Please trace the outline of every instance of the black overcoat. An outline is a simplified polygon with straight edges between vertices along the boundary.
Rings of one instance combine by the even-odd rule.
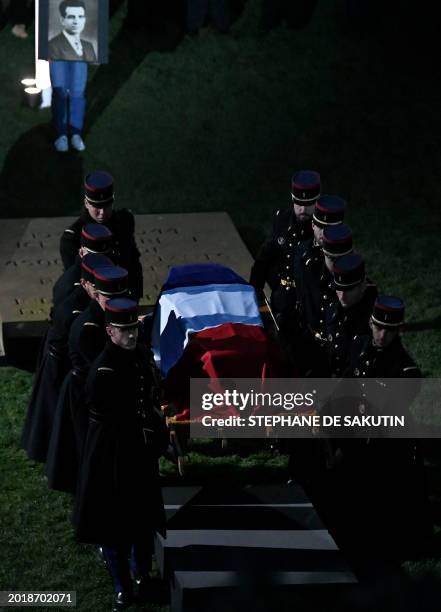
[[[52,294],[53,306],[55,310],[80,284],[81,274],[81,259],[77,253],[74,263],[66,270],[61,275],[54,284]]]
[[[42,462],[46,461],[47,455],[60,388],[69,369],[68,348],[68,341],[69,333],[72,323],[87,303],[89,298],[83,288],[79,287],[55,310],[52,323],[48,331],[46,341],[47,348],[35,377],[32,393],[25,420],[22,437],[22,444],[31,459]]]
[[[107,336],[105,330],[104,311],[94,299],[85,310],[77,318],[72,325],[69,336],[69,356],[72,367],[64,381],[59,394],[52,430],[47,458],[46,471],[48,478],[48,484],[51,489],[74,493],[76,489],[79,457],[86,436],[88,421],[84,395],[85,384],[90,366],[104,347]]]
[[[345,547],[389,555],[413,553],[431,534],[432,526],[426,486],[426,476],[419,440],[408,438],[368,438],[355,440],[334,440],[340,445],[341,455],[340,463],[328,475],[328,483],[333,486],[330,494],[340,542]],[[349,365],[344,373],[346,377],[357,379],[360,389],[359,402],[355,401],[353,414],[370,414],[369,398],[372,385],[378,387],[378,394],[384,394],[384,402],[379,401],[378,406],[383,405],[385,414],[396,414],[399,406],[400,413],[408,418],[410,404],[420,388],[421,372],[397,336],[385,349],[374,346],[371,334],[354,337],[351,348]],[[363,395],[363,379],[370,379],[366,402]],[[400,379],[408,379],[404,394],[400,390]],[[371,407],[375,415],[377,403]]]
[[[92,366],[87,382],[86,390],[90,412],[90,421],[80,471],[79,481],[73,518],[78,540],[82,542],[114,545],[118,544],[139,542],[151,537],[152,530],[164,531],[165,519],[158,469],[158,458],[168,447],[168,432],[162,415],[158,407],[158,385],[155,378],[151,353],[141,344],[133,351],[124,350],[109,341],[104,350]]]

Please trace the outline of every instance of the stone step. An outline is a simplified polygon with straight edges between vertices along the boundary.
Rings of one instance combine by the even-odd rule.
[[[270,567],[274,570],[295,571],[343,571],[348,568],[328,530],[228,530],[196,530],[168,531],[166,540],[161,535],[157,535],[155,550],[159,570],[166,580],[176,571],[258,571],[260,567]]]
[[[233,485],[212,487],[208,486],[188,491],[186,487],[164,488],[164,496],[168,530],[203,529],[221,529],[240,530],[245,529],[264,530],[269,528],[275,530],[324,529],[324,527],[318,515],[300,487],[288,485],[234,487]]]
[[[298,597],[301,589],[310,589],[304,595],[308,603],[318,588],[335,589],[355,583],[356,580],[330,534],[324,527],[313,506],[299,485],[278,485],[244,486],[165,487],[163,491],[167,516],[167,538],[158,535],[155,542],[156,559],[163,579],[171,581],[171,612],[219,611],[257,609],[291,610],[293,597]],[[261,607],[266,598],[268,607]]]
[[[310,609],[320,609],[311,605],[315,598],[323,598],[322,590],[326,588],[327,602],[332,596],[337,601],[342,587],[356,584],[356,579],[350,571],[325,572],[313,570],[313,571],[295,571],[277,572],[271,571],[252,576],[242,573],[230,571],[176,571],[171,581],[171,593],[170,612],[204,612],[208,609],[218,612],[237,610],[239,611],[255,609],[262,610],[295,610],[295,601],[301,599],[309,604]]]

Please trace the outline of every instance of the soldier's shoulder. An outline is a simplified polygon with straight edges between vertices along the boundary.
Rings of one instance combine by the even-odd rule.
[[[274,217],[275,221],[280,222],[287,221],[291,219],[292,213],[292,209],[288,207],[286,208],[281,208],[277,209],[274,213]]]
[[[82,227],[84,226],[85,222],[84,218],[81,215],[79,218],[75,220],[72,224],[65,228],[63,234],[64,237],[69,238],[76,236],[78,236],[81,232]]]
[[[101,327],[99,323],[96,320],[96,315],[93,311],[91,307],[93,305],[92,301],[85,309],[77,318],[75,322],[76,325],[87,332],[89,330],[93,330]]]
[[[134,215],[130,209],[124,208],[116,209],[113,214],[114,219],[113,221],[120,231],[124,233],[133,233],[135,226],[135,219]]]
[[[96,369],[97,373],[101,375],[107,375],[114,374],[115,371],[113,367],[102,365],[102,366],[98,366]]]
[[[420,369],[412,356],[400,341],[398,346],[398,350],[400,354],[399,359],[401,373],[404,377],[415,378],[419,378],[423,376]]]
[[[102,383],[106,385],[106,381],[110,381],[115,375],[115,370],[110,360],[109,360],[105,350],[99,354],[93,363],[90,370],[90,378]]]
[[[53,320],[76,317],[81,314],[84,310],[77,296],[74,295],[75,291],[70,294],[54,309]]]
[[[273,218],[273,238],[279,233],[287,230],[291,223],[292,215],[292,210],[288,209],[279,209],[274,212]]]
[[[356,352],[364,350],[367,346],[370,340],[370,335],[368,334],[357,334],[353,336],[352,340],[352,344],[353,348]]]
[[[376,297],[378,296],[378,288],[377,284],[368,277],[366,279],[366,291],[369,296]]]
[[[367,279],[366,283],[366,287],[362,301],[362,307],[370,314],[376,299],[378,296],[378,288],[376,284],[368,279]]]

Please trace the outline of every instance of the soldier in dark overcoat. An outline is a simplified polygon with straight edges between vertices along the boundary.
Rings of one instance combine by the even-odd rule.
[[[339,223],[335,225],[327,225],[323,231],[321,250],[315,249],[311,260],[306,260],[302,286],[302,298],[301,311],[302,315],[301,328],[302,335],[298,340],[298,344],[301,348],[296,354],[298,367],[305,375],[315,378],[326,377],[330,375],[326,343],[321,342],[325,332],[323,312],[337,302],[337,297],[333,280],[333,269],[335,260],[344,255],[351,253],[353,246],[351,229],[345,224]],[[289,460],[288,466],[290,477],[301,483],[304,488],[308,488],[309,483],[325,475],[324,469],[324,449],[321,441],[314,439],[295,439],[286,444]]]
[[[60,390],[54,417],[46,463],[46,473],[48,477],[48,486],[52,489],[68,492],[74,492],[76,487],[77,467],[77,445],[71,416],[72,382],[72,368],[65,378]],[[100,269],[113,266],[112,261],[104,255],[88,253],[81,260],[81,275],[80,286],[66,299],[67,303],[77,291],[82,291],[88,298],[87,302],[81,312],[77,310],[77,316],[72,325],[74,328],[77,318],[83,319],[91,303],[95,302],[96,295],[94,271]],[[71,330],[69,328],[66,339],[67,345]],[[102,343],[97,350],[101,349]]]
[[[328,247],[335,250],[335,256],[347,254],[352,250],[352,236],[343,237],[339,229],[342,223],[346,207],[345,201],[337,196],[323,195],[317,202],[314,208],[312,224],[314,236],[306,243],[305,251],[300,261],[301,271],[298,289],[298,303],[299,333],[297,338],[293,339],[293,346],[301,346],[296,364],[304,375],[320,377],[328,375],[328,371],[326,355],[321,342],[317,340],[324,322],[323,312],[336,297],[331,271],[326,263],[323,249],[324,233],[328,229],[337,232],[338,236],[333,236]]]
[[[263,291],[266,282],[272,290],[271,303],[274,313],[278,316],[297,302],[291,299],[291,294],[295,296],[297,265],[293,265],[300,258],[299,247],[312,236],[311,220],[315,204],[320,195],[320,175],[313,171],[298,171],[292,178],[292,204],[289,208],[277,210],[274,217],[272,234],[263,244],[258,253],[251,269],[250,282],[259,294]]]
[[[135,220],[132,212],[127,209],[114,209],[113,205],[115,197],[113,177],[109,173],[101,171],[94,171],[86,176],[84,184],[84,191],[85,195],[84,208],[79,218],[70,226],[64,230],[60,240],[60,252],[65,270],[74,264],[80,245],[81,231],[84,225],[93,223],[106,225],[111,231],[114,236],[114,248],[118,264],[127,269],[129,273],[129,285],[132,290],[132,295],[138,300],[143,294],[143,282],[142,267],[140,261],[140,254],[137,247],[134,234],[135,230]]]
[[[53,432],[47,468],[50,488],[67,492],[74,493],[76,489],[78,465],[87,431],[88,417],[84,399],[85,383],[91,364],[103,349],[106,339],[104,309],[106,301],[113,297],[127,294],[127,284],[128,274],[126,270],[115,266],[91,268],[94,297],[85,311],[80,314],[72,326],[69,336],[69,354],[71,369],[66,378],[61,389],[57,409],[57,422],[59,426]]]
[[[328,482],[333,484],[329,496],[337,538],[340,544],[355,555],[370,554],[398,556],[415,552],[421,547],[432,532],[423,458],[418,440],[410,438],[367,437],[354,440],[339,440],[339,460],[329,474]],[[382,295],[376,299],[369,324],[370,328],[367,334],[354,336],[349,361],[344,376],[359,380],[359,397],[354,399],[352,412],[359,415],[376,414],[382,409],[389,414],[401,414],[412,421],[409,408],[420,388],[421,371],[402,344],[399,331],[404,322],[404,304],[400,298]]]
[[[292,338],[297,332],[297,302],[298,298],[296,289],[301,271],[300,261],[307,241],[312,235],[311,220],[315,204],[320,195],[321,184],[320,176],[317,172],[305,170],[297,172],[292,178],[292,205],[284,210],[277,210],[274,217],[272,234],[264,243],[260,249],[251,270],[250,283],[254,286],[259,297],[263,297],[263,291],[266,282],[271,287],[271,293],[270,304],[277,323],[280,340],[289,356]]]
[[[92,294],[84,277],[74,289],[53,312],[52,321],[46,336],[42,360],[36,374],[22,436],[22,444],[31,459],[42,462],[46,461],[47,455],[60,388],[66,375],[69,370],[70,364],[68,357],[68,340],[71,327],[75,319],[87,308]],[[101,265],[111,261],[102,255]],[[83,267],[82,274],[86,273]]]
[[[74,523],[78,541],[101,545],[114,586],[114,610],[124,609],[132,602],[133,591],[130,570],[138,579],[144,597],[148,595],[150,579],[153,534],[156,530],[165,533],[165,516],[159,479],[158,458],[168,448],[169,436],[160,408],[159,381],[151,353],[144,344],[137,343],[138,332],[137,304],[128,298],[110,299],[106,304],[106,329],[109,339],[103,351],[92,365],[87,381],[86,390],[89,413],[89,426],[82,460],[74,513]],[[128,558],[130,552],[132,568],[130,568]]]
[[[358,254],[352,253],[335,259],[333,271],[333,281],[337,297],[336,301],[326,304],[323,308],[323,334],[321,339],[327,351],[330,371],[331,376],[341,376],[347,366],[350,355],[350,349],[352,341],[355,335],[362,335],[369,332],[369,322],[375,300],[378,294],[377,287],[366,276],[364,259]]]
[[[327,376],[341,377],[346,368],[349,361],[351,344],[355,335],[369,333],[369,322],[374,302],[377,296],[377,288],[366,277],[364,260],[360,255],[352,253],[336,259],[333,266],[333,283],[337,299],[333,301],[327,301],[320,309],[320,314],[323,313],[321,335],[315,334],[316,341],[322,344],[327,356]],[[333,440],[329,446],[321,442],[314,445],[305,440],[305,448],[315,450],[311,453],[311,464],[313,468],[308,474],[307,491],[312,500],[323,516],[330,520],[328,499],[332,499],[333,491],[328,469],[334,460],[334,456],[338,456],[340,440]],[[293,443],[293,461],[296,461],[296,447]],[[305,469],[300,466],[303,474]]]

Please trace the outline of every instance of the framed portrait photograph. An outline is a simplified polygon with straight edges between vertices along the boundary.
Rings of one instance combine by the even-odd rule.
[[[38,58],[53,61],[81,61],[89,63],[108,63],[108,0],[39,0],[38,47]]]

